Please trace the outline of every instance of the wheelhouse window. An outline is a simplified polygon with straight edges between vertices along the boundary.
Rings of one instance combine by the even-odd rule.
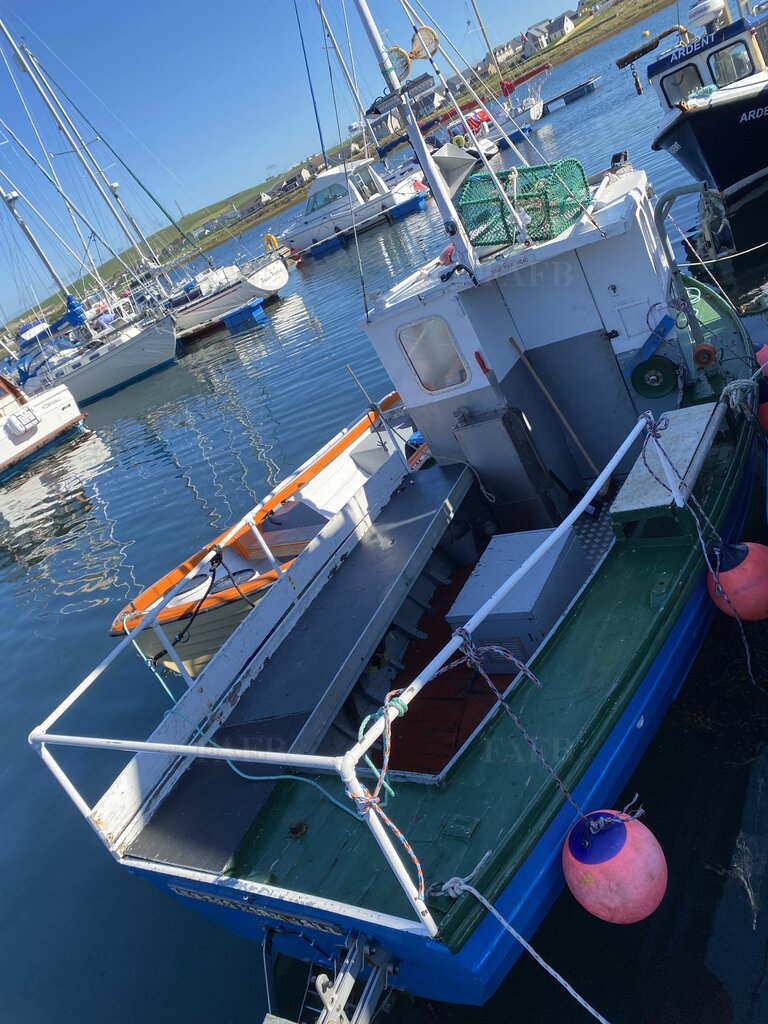
[[[748,50],[744,42],[740,40],[717,51],[708,57],[708,64],[713,80],[718,87],[726,86],[754,74],[754,66]]]
[[[309,198],[307,203],[306,212],[308,214],[312,213],[338,200],[347,198],[347,190],[342,184],[336,183],[318,191]]]
[[[691,92],[703,86],[703,82],[699,70],[695,64],[687,64],[662,77],[661,88],[670,107],[688,98]]]
[[[468,371],[459,351],[451,331],[446,321],[438,317],[430,317],[401,328],[398,332],[398,338],[403,351],[422,387],[429,392],[438,392],[464,383],[468,378]]]

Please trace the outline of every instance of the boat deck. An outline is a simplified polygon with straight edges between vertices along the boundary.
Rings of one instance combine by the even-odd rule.
[[[335,574],[244,692],[222,728],[217,731],[214,741],[227,746],[280,751],[290,747],[308,752],[314,750],[403,601],[412,582],[419,573],[445,530],[449,508],[457,507],[472,481],[470,471],[457,467],[412,475],[409,485],[398,492],[344,563],[344,572]],[[222,871],[257,812],[269,801],[275,783],[257,785],[238,776],[224,763],[195,761],[127,851],[132,855]]]
[[[507,699],[570,790],[577,785],[650,669],[701,578],[701,554],[691,536],[689,512],[671,509],[667,519],[655,518],[652,530],[618,538],[557,629],[529,663],[542,684],[541,691],[524,681]],[[316,788],[285,779],[276,783],[246,782],[222,763],[199,762],[190,769],[129,849],[131,855],[219,871],[224,864],[229,875],[413,919],[410,907],[365,824],[342,810],[349,801],[338,778],[320,775],[314,778],[336,802],[321,797]],[[505,714],[496,712],[436,784],[425,784],[424,777],[396,775],[386,811],[416,850],[429,885],[456,875],[467,876],[491,850],[475,884],[493,901],[562,807],[563,798]],[[394,767],[428,774],[441,765],[492,706],[481,683],[465,673],[430,684],[393,731]],[[321,612],[313,605],[307,618],[293,634],[284,664],[275,657],[258,683],[266,688],[277,678],[292,691],[291,705],[302,725],[318,698],[314,687],[329,632],[314,633]],[[750,425],[744,420],[716,435],[694,491],[712,521],[721,527],[747,458]],[[334,647],[342,648],[371,610],[355,607],[366,591],[354,582],[353,555],[322,592],[334,609]],[[255,730],[246,706],[236,708],[237,720],[220,734],[226,741],[281,745],[297,734],[297,724],[285,710]],[[427,900],[449,948],[458,948],[483,914],[475,902],[438,897]],[[743,377],[748,354],[716,303],[701,299],[698,309],[723,351],[726,369]],[[372,572],[365,554],[376,554],[376,575],[382,571],[381,544],[389,531],[407,530],[413,516],[414,487],[397,494],[371,543],[378,550],[363,554],[357,572]],[[659,690],[673,695],[683,679],[672,677]],[[606,508],[592,530],[604,531],[611,518]],[[451,730],[447,729],[446,704],[454,702]],[[684,404],[698,404],[705,399],[690,391]],[[604,542],[594,543],[592,559],[599,559]],[[444,471],[426,470],[415,477],[420,480]],[[410,661],[403,669],[403,679],[412,676]],[[306,697],[298,711],[296,696]]]

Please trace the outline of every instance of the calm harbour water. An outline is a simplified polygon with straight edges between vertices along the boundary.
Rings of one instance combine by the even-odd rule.
[[[89,408],[90,433],[0,489],[0,617],[3,653],[0,873],[0,1019],[19,1024],[99,1021],[261,1022],[264,1010],[260,949],[233,937],[118,869],[25,741],[27,734],[111,648],[107,625],[126,600],[235,519],[360,410],[363,398],[345,367],[348,363],[374,396],[390,390],[388,380],[358,325],[363,305],[353,246],[292,274],[283,299],[269,309],[269,322],[237,337],[222,333],[197,344],[176,366]],[[646,923],[621,930],[590,919],[565,893],[535,938],[536,947],[614,1023],[755,1022],[768,1020],[766,969],[766,818],[763,789],[768,779],[765,702],[745,683],[742,652],[731,622],[717,621],[698,663],[626,792],[639,792],[668,857],[671,887],[662,908]],[[629,73],[616,71],[614,57],[639,43],[642,27],[655,32],[673,20],[674,7],[554,70],[543,91],[547,97],[596,74],[603,75],[597,92],[543,120],[534,138],[547,159],[576,154],[591,172],[607,165],[613,153],[626,148],[660,191],[685,180],[674,161],[649,149],[659,112],[653,94],[636,97]],[[382,1020],[575,1022],[589,1019],[536,965],[523,957],[491,1004],[482,1011],[395,1004]],[[368,293],[375,293],[439,250],[444,242],[432,203],[428,212],[359,240]],[[116,735],[144,737],[148,721],[164,708],[156,684],[124,658],[123,667],[104,680],[100,691]],[[89,799],[97,795],[105,766],[97,754],[83,758],[64,759]],[[726,279],[742,300],[758,295],[768,275],[757,261]],[[262,232],[281,227],[283,217],[215,253],[219,261],[260,249]],[[767,644],[760,629],[751,630],[756,668],[764,673]],[[77,725],[87,730],[105,722],[85,709]],[[683,210],[681,223],[690,224],[693,210]]]

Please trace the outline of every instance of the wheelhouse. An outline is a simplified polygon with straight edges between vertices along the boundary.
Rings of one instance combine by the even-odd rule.
[[[374,169],[372,160],[363,160],[347,164],[346,169],[342,167],[326,171],[319,174],[310,189],[305,209],[306,218],[316,215],[331,213],[337,209],[347,209],[349,205],[360,206],[375,198],[388,194],[389,190],[386,184]]]
[[[665,53],[648,67],[648,77],[655,90],[663,108],[668,110],[696,96],[701,89],[711,92],[736,84],[757,74],[766,72],[768,61],[768,0],[757,6],[755,16],[745,16],[715,31],[708,31],[703,35]]]

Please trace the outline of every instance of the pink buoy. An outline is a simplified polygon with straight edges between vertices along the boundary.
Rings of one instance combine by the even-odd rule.
[[[759,621],[768,618],[768,547],[757,543],[727,544],[716,553],[719,557],[719,591],[710,573],[707,578],[707,585],[710,596],[717,607],[730,616],[751,621]]]
[[[568,887],[579,903],[592,914],[603,920],[619,924],[631,924],[642,920],[654,912],[661,902],[666,891],[668,874],[664,854],[657,840],[645,825],[623,812],[602,810],[589,813],[571,829],[563,848],[562,858],[563,868]],[[607,818],[601,829],[593,832],[590,824]]]
[[[762,377],[768,377],[768,344],[764,344],[761,348],[756,351],[755,355],[758,366],[762,368]]]

